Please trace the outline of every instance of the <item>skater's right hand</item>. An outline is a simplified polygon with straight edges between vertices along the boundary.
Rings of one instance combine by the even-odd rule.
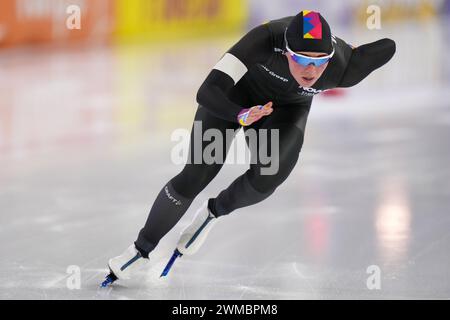
[[[255,106],[251,108],[247,109],[243,109],[239,114],[238,117],[238,122],[243,126],[248,126],[255,122],[259,121],[262,117],[270,115],[273,111],[272,107],[274,103],[270,102],[263,106]]]

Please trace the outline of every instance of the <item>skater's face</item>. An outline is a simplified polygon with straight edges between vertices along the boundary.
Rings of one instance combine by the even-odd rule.
[[[328,65],[328,62],[319,66],[315,66],[311,64],[307,66],[304,66],[294,61],[290,54],[286,52],[286,56],[289,64],[289,68],[291,73],[294,78],[299,84],[300,86],[305,87],[312,87],[321,76],[325,70]],[[308,52],[297,52],[303,55],[313,57],[323,57],[328,55],[326,53]]]

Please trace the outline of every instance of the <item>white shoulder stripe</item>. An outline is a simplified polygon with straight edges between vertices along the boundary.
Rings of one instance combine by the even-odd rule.
[[[248,70],[246,66],[239,59],[233,55],[229,53],[226,53],[222,59],[217,63],[213,69],[215,69],[223,72],[230,76],[233,80],[235,84],[246,74]]]

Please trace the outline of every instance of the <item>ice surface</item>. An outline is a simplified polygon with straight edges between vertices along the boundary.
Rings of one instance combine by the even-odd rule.
[[[246,169],[245,165],[228,165],[196,200],[184,218],[160,243],[147,270],[129,282],[121,282],[108,289],[98,289],[107,271],[107,261],[127,248],[145,221],[150,206],[163,185],[183,168],[171,163],[171,133],[178,128],[190,129],[195,109],[195,93],[205,76],[231,42],[198,42],[182,45],[183,59],[177,57],[180,47],[165,45],[157,48],[144,46],[83,48],[76,50],[16,49],[0,53],[0,263],[0,299],[309,299],[450,298],[450,107],[448,75],[442,73],[436,60],[431,61],[430,70],[419,65],[416,77],[411,77],[410,54],[401,49],[410,48],[409,35],[392,31],[398,45],[398,56],[386,68],[375,73],[364,84],[346,92],[342,97],[318,97],[314,103],[307,128],[306,138],[299,163],[290,177],[269,199],[257,205],[237,211],[217,224],[205,245],[196,256],[179,258],[167,279],[158,277],[172,253],[180,232],[203,201],[217,194]],[[381,272],[381,290],[368,290],[369,266],[378,266]],[[70,266],[79,266],[81,273],[81,289],[70,290]]]

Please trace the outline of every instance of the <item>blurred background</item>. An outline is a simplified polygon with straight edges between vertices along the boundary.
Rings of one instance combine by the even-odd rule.
[[[450,190],[450,61],[446,57],[450,47],[450,0],[351,0],[345,1],[251,0],[1,0],[0,9],[0,298],[171,298],[179,299],[230,298],[450,298],[449,270]],[[195,258],[183,260],[166,283],[158,282],[156,276],[172,251],[182,227],[190,220],[190,213],[163,241],[155,254],[157,262],[145,280],[99,295],[96,288],[106,271],[106,261],[126,248],[135,238],[154,199],[164,184],[183,168],[171,162],[172,132],[180,128],[190,129],[197,106],[195,99],[198,88],[222,54],[250,29],[269,20],[294,15],[304,9],[319,11],[328,21],[335,35],[356,46],[387,37],[396,40],[398,52],[392,61],[352,89],[330,91],[315,98],[300,162],[286,183],[269,200],[234,215],[211,236],[211,241]],[[246,166],[227,166],[193,205],[194,209],[207,198],[215,195],[245,170]],[[373,264],[382,268],[383,290],[368,290],[366,268]],[[83,290],[67,290],[68,265],[81,266]],[[371,5],[380,8],[381,26],[373,30],[366,25],[373,13]]]

